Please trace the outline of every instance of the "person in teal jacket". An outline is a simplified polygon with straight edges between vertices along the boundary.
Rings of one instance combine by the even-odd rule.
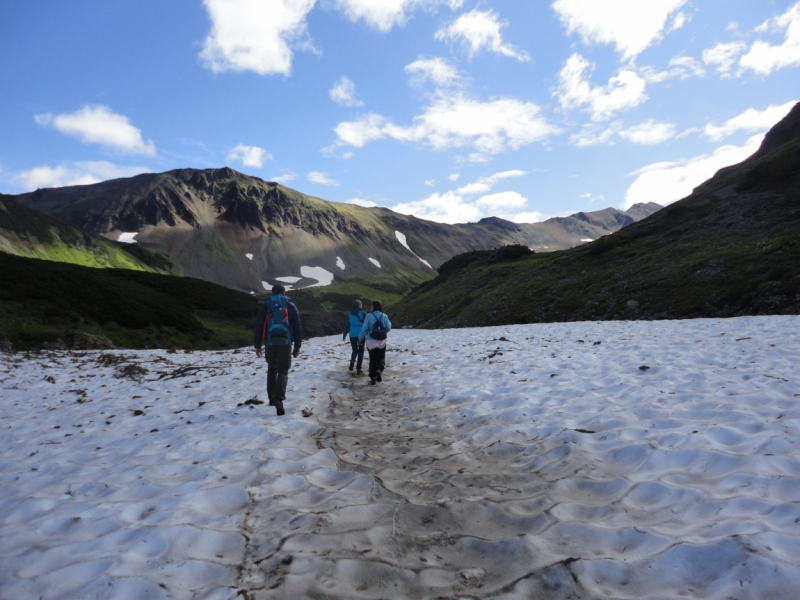
[[[363,342],[369,354],[369,370],[370,384],[374,385],[382,380],[382,373],[385,367],[386,339],[391,327],[391,323],[387,315],[382,312],[382,303],[378,300],[372,300],[372,312],[367,315],[359,335],[359,340]]]
[[[355,365],[357,375],[362,374],[362,368],[364,353],[364,343],[359,341],[359,336],[364,322],[367,316],[366,312],[362,310],[362,302],[356,298],[353,302],[351,311],[345,317],[343,328],[343,342],[346,342],[348,335],[350,340],[352,351],[349,366],[349,371],[353,371]]]

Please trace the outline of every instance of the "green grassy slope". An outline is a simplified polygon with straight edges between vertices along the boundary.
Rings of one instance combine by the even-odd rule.
[[[0,253],[0,337],[8,338],[18,349],[33,348],[57,338],[72,329],[105,335],[118,346],[133,348],[175,347],[201,349],[238,347],[251,344],[253,327],[259,303],[253,296],[199,280],[120,269],[98,269],[21,257]]]
[[[89,234],[30,208],[6,196],[0,195],[0,251],[22,256],[98,268],[118,268],[152,272],[173,272],[174,266],[165,255],[156,251],[146,250],[134,244],[119,244],[98,236]]]
[[[615,233],[583,246],[553,253],[503,257],[484,251],[458,257],[441,266],[439,277],[410,293],[395,309],[396,322],[421,327],[450,327],[513,323],[614,319],[657,319],[800,313],[800,104],[768,134],[760,150],[744,162],[721,170],[689,197]],[[626,306],[631,299],[639,304],[635,310]]]

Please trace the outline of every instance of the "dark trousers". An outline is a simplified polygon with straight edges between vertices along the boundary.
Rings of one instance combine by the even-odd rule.
[[[372,378],[376,377],[378,373],[383,371],[385,366],[385,359],[386,349],[385,347],[379,348],[368,350],[369,358],[369,377]]]
[[[361,371],[363,362],[364,354],[364,344],[359,342],[359,337],[350,337],[350,341],[352,349],[350,361],[352,363],[357,360],[357,366],[356,364],[357,371]]]
[[[267,385],[267,391],[270,402],[284,401],[285,399],[288,380],[288,373],[291,367],[292,351],[292,345],[281,345],[277,346],[267,346],[265,355],[268,366]]]

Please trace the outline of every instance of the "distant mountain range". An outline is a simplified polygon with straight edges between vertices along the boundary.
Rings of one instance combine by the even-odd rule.
[[[114,180],[91,185],[46,189],[2,199],[7,207],[17,202],[90,235],[82,242],[72,233],[54,245],[67,246],[73,239],[85,255],[86,239],[98,244],[96,235],[154,252],[163,259],[158,268],[253,293],[262,293],[278,281],[294,289],[317,287],[349,282],[400,294],[437,275],[434,269],[455,255],[472,250],[490,249],[508,244],[522,244],[539,251],[569,248],[607,235],[660,209],[659,204],[640,204],[625,212],[610,208],[532,224],[517,224],[497,218],[486,218],[477,223],[450,225],[427,221],[381,208],[368,208],[323,200],[225,168],[204,170],[184,169]],[[0,249],[20,255],[71,261],[63,252],[33,250],[55,246],[46,239],[54,224],[30,226],[32,211],[27,217],[28,228],[8,227],[0,219]],[[142,252],[129,250],[128,257]],[[136,262],[132,268],[145,268]]]
[[[517,323],[623,319],[662,319],[800,313],[800,102],[766,136],[758,152],[738,165],[723,168],[690,195],[643,220],[593,242],[561,252],[547,254],[501,251],[480,251],[458,256],[441,266],[439,277],[419,287],[394,308],[393,323],[434,328]]]

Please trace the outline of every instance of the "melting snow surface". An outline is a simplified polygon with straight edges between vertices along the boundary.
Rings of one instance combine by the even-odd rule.
[[[120,232],[119,236],[117,241],[123,243],[136,243],[135,237],[138,235],[138,232]]]
[[[262,286],[263,286],[265,290],[271,290],[271,286],[272,287],[268,282],[264,281],[262,281]]]
[[[337,336],[308,340],[289,377],[285,418],[266,405],[244,405],[248,399],[264,399],[265,364],[251,350],[170,354],[164,351],[49,352],[0,356],[0,586],[8,598],[237,598],[310,598],[551,598],[618,598],[796,598],[800,575],[800,316],[714,320],[540,324],[439,331],[397,330],[390,332],[383,383],[373,386],[346,371],[350,351]]]
[[[337,256],[336,266],[342,270],[346,269],[345,268],[345,264],[341,258]]]
[[[309,286],[305,286],[306,288],[327,286],[331,284],[334,278],[334,274],[321,267],[317,267],[301,266],[301,273],[303,277],[315,279],[319,282]]]
[[[594,240],[590,238],[580,239],[581,242],[593,242]]]
[[[408,245],[406,235],[398,231],[394,231],[399,242],[421,262],[430,268],[433,269],[429,262],[421,258],[412,251]]]
[[[375,259],[371,258],[368,259],[368,260],[377,267],[381,269],[381,265],[379,261]]]
[[[253,257],[253,254],[249,253],[247,253],[245,254],[246,258],[247,258],[252,261]]]
[[[276,280],[277,280],[284,283],[288,283],[292,284],[298,282],[296,281],[300,281],[301,277],[296,277],[289,276],[285,277],[277,277]]]

